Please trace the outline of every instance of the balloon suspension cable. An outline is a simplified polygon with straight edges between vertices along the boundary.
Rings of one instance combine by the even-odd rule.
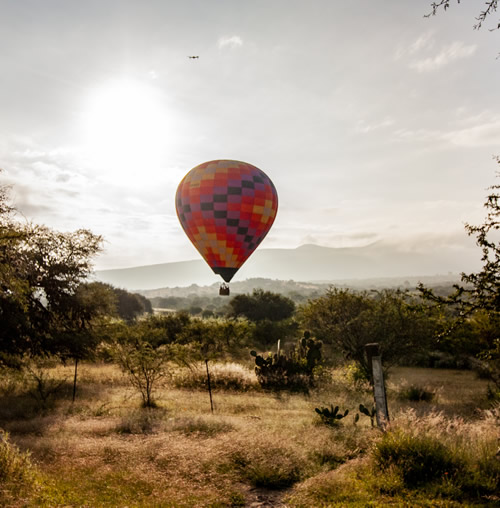
[[[219,295],[224,296],[229,296],[230,294],[230,289],[228,284],[224,282],[220,284]]]

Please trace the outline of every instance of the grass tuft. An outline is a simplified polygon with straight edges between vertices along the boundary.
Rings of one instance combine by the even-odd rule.
[[[305,467],[306,463],[293,449],[284,447],[279,445],[263,445],[255,443],[245,449],[241,449],[233,454],[231,458],[232,463],[243,479],[247,481],[254,487],[280,490],[290,487],[299,481],[304,476],[303,471]]]
[[[404,389],[399,392],[399,398],[402,400],[406,400],[412,402],[430,402],[434,400],[436,393],[418,385],[413,385]]]
[[[209,363],[209,367],[211,387],[214,390],[220,390],[242,392],[247,392],[251,390],[257,390],[260,388],[254,372],[242,365],[235,363]],[[178,388],[188,389],[207,390],[207,376],[205,363],[201,363],[191,368],[179,370],[174,376],[173,381],[173,385]]]
[[[10,442],[8,433],[0,430],[0,504],[3,506],[11,506],[9,502],[15,498],[19,498],[30,491],[36,482],[36,471],[32,463],[28,452],[22,452],[14,445]]]
[[[195,417],[183,417],[170,421],[166,429],[166,430],[177,431],[187,435],[192,435],[202,437],[212,437],[218,434],[228,432],[234,430],[234,426],[227,422],[211,418]]]
[[[386,433],[380,442],[376,444],[373,453],[375,466],[384,472],[392,468],[399,472],[406,487],[412,488],[449,475],[450,477],[456,475],[462,468],[462,462],[457,459],[449,448],[432,436],[422,435],[414,435],[398,429]]]
[[[152,434],[158,432],[162,423],[163,411],[153,408],[142,408],[131,412],[127,415],[123,417],[116,427],[116,432],[123,434]]]

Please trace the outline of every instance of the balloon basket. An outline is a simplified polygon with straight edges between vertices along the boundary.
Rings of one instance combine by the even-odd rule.
[[[219,294],[221,296],[228,296],[230,295],[230,291],[229,286],[228,284],[223,283],[220,285]]]

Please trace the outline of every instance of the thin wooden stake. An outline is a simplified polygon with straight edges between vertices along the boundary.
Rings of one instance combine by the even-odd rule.
[[[368,358],[368,362],[371,367],[372,379],[374,394],[376,413],[377,426],[383,431],[385,431],[389,420],[388,408],[383,375],[381,356],[379,350],[379,345],[375,342],[370,344],[366,344],[365,349]]]
[[[212,396],[211,386],[209,370],[208,365],[208,359],[205,359],[207,375],[208,390],[209,392],[210,401],[211,411],[213,415],[214,410]]]
[[[76,398],[76,394],[77,378],[77,372],[78,362],[78,358],[75,358],[75,365],[74,376],[73,391],[72,402],[74,403]]]

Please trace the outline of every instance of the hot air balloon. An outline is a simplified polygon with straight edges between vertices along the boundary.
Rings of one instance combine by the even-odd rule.
[[[199,165],[189,171],[180,183],[176,193],[176,211],[182,227],[193,244],[214,272],[219,275],[227,284],[268,233],[275,219],[278,203],[277,193],[273,183],[265,173],[253,165],[243,162],[231,160],[214,160]],[[229,294],[229,287],[222,283],[220,294]]]

